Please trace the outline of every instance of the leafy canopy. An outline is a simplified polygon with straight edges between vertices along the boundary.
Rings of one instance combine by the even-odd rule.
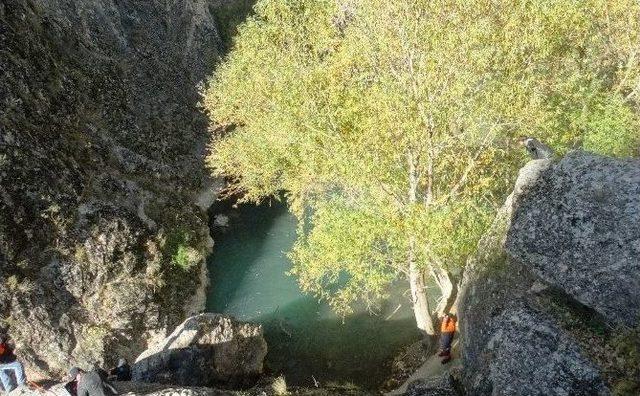
[[[291,254],[295,273],[303,289],[329,301],[336,310],[346,314],[357,300],[373,306],[399,274],[406,274],[409,256],[416,258],[425,271],[435,266],[449,269],[462,265],[473,250],[496,206],[502,202],[524,155],[511,144],[517,135],[535,135],[561,153],[575,147],[623,157],[637,153],[640,75],[640,5],[634,0],[539,1],[493,0],[416,0],[394,1],[358,0],[262,0],[257,3],[254,16],[241,26],[231,54],[212,79],[203,99],[215,123],[226,126],[225,132],[214,136],[209,164],[216,174],[232,178],[231,192],[241,192],[247,201],[257,201],[285,190],[292,209],[301,221],[299,238]]]

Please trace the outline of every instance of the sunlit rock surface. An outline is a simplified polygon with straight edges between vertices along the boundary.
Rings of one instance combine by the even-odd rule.
[[[546,160],[532,161],[521,170],[514,192],[500,211],[491,229],[480,242],[478,254],[465,271],[459,310],[464,362],[463,385],[469,395],[563,394],[572,395],[607,395],[624,374],[608,366],[617,359],[610,342],[626,324],[636,325],[640,295],[638,242],[640,237],[640,162],[632,160],[617,160],[575,151],[556,163]]]
[[[111,385],[117,390],[119,395],[123,395],[132,396],[136,395],[155,396],[246,396],[246,393],[240,392],[202,387],[186,387],[174,386],[163,384],[158,384],[134,382],[116,382]],[[64,388],[64,384],[58,384],[51,387],[45,391],[36,389],[30,389],[26,387],[22,387],[11,392],[7,396],[40,396],[44,395],[53,396],[70,396],[69,392]]]
[[[580,302],[596,310],[610,321],[633,326],[640,324],[640,164],[638,160],[619,160],[576,152],[568,155],[561,161],[542,174],[530,192],[517,202],[506,244],[506,248],[510,256],[526,264],[534,274],[550,284],[560,288]]]
[[[192,386],[211,386],[221,384],[225,386],[245,386],[256,380],[263,371],[263,362],[267,352],[267,345],[262,334],[262,327],[255,324],[240,322],[230,317],[216,314],[201,314],[188,319],[164,340],[152,346],[138,357],[133,367],[133,377],[135,381],[157,382],[169,384]]]

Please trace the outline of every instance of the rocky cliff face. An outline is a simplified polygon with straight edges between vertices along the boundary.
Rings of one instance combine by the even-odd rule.
[[[214,196],[203,166],[207,119],[198,106],[198,83],[211,71],[220,54],[221,39],[215,22],[216,2],[192,0],[119,1],[115,0],[8,0],[0,3],[0,327],[8,328],[32,377],[61,375],[72,364],[85,366],[91,363],[111,364],[120,354],[132,360],[155,337],[162,338],[186,317],[189,306],[198,307],[193,295],[202,284],[204,254],[211,245],[204,211],[194,204]]]
[[[639,325],[640,275],[640,162],[636,160],[616,160],[575,151],[557,163],[546,160],[533,161],[521,170],[515,189],[500,212],[491,230],[480,243],[478,257],[471,262],[465,274],[459,311],[463,348],[464,369],[462,382],[469,395],[555,394],[562,395],[602,395],[634,387],[624,382],[638,373],[636,369],[630,368],[624,352],[625,334],[633,335],[632,328]]]

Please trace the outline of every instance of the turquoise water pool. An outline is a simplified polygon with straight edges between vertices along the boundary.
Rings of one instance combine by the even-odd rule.
[[[294,277],[285,274],[292,267],[286,255],[296,238],[296,221],[281,203],[260,206],[242,205],[235,209],[226,203],[214,206],[211,215],[219,225],[211,224],[215,244],[214,251],[208,260],[211,282],[207,303],[208,311],[228,314],[243,320],[262,323],[269,350],[266,360],[267,369],[274,375],[283,374],[290,385],[314,386],[314,379],[322,385],[350,383],[363,388],[373,389],[379,386],[389,372],[389,362],[402,347],[419,339],[404,285],[398,285],[391,299],[385,303],[378,315],[373,316],[362,310],[343,320],[332,312],[326,304],[318,302],[312,297],[301,293]]]

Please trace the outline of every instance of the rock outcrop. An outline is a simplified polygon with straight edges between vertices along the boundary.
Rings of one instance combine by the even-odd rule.
[[[638,242],[640,237],[640,162],[611,159],[575,151],[557,163],[547,160],[532,161],[521,170],[514,191],[500,211],[491,229],[480,242],[478,256],[470,262],[464,276],[459,309],[464,369],[462,382],[469,395],[541,395],[545,394],[572,395],[608,395],[618,379],[606,365],[615,359],[615,349],[610,343],[614,335],[610,323],[623,328],[625,324],[636,325],[640,295]]]
[[[230,317],[216,314],[201,314],[188,319],[164,340],[154,345],[139,356],[133,367],[133,380],[187,386],[248,386],[263,372],[263,362],[267,352],[267,346],[262,334],[262,326],[238,321]]]
[[[578,153],[572,153],[540,176],[531,191],[518,200],[511,222],[506,243],[506,250],[510,256],[526,265],[535,275],[545,282],[559,288],[581,303],[592,308],[612,322],[635,326],[640,323],[640,166],[637,160],[622,160]]]
[[[437,377],[413,381],[408,387],[403,396],[456,396],[460,393],[456,388],[453,380],[449,374],[447,374]]]
[[[163,337],[180,323],[202,299],[195,291],[202,288],[203,258],[211,245],[205,212],[197,206],[215,195],[203,164],[208,119],[199,106],[199,83],[209,74],[220,55],[221,41],[216,22],[216,2],[195,0],[116,1],[112,0],[7,0],[0,3],[0,331],[7,327],[32,378],[62,376],[70,365],[113,364],[120,355],[132,360],[154,339]]]
[[[150,396],[247,396],[247,392],[200,387],[184,387],[161,384],[130,382],[116,382],[111,384],[120,396],[135,396],[139,395]],[[64,384],[56,384],[45,391],[40,389],[30,389],[27,387],[21,387],[11,392],[6,396],[69,396],[69,392],[65,389]]]

